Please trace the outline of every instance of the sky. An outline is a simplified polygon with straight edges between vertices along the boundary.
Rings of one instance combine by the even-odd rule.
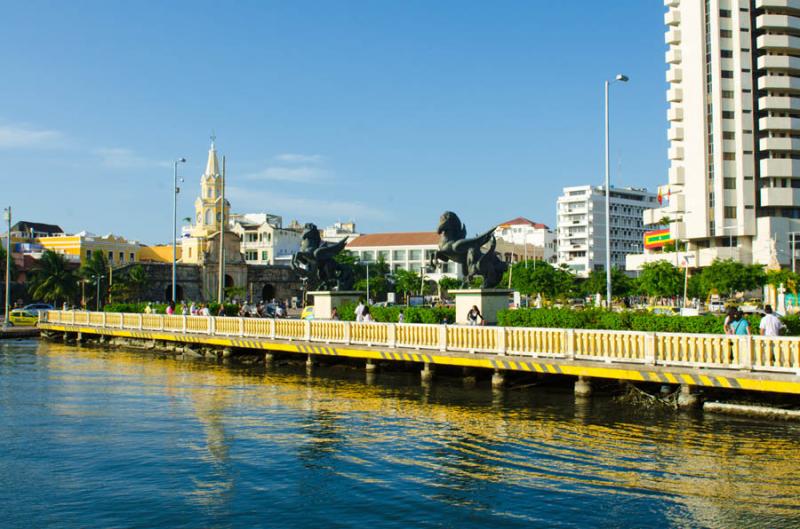
[[[603,183],[603,82],[623,72],[631,81],[611,85],[611,185],[652,188],[667,181],[667,158],[663,2],[637,0],[557,2],[539,0],[492,2],[435,1],[319,1],[162,2],[1,0],[4,49],[0,54],[0,203],[13,207],[14,219],[54,223],[71,232],[113,233],[150,244],[171,241],[173,159],[185,157],[177,218],[192,217],[213,130],[218,152],[227,159],[227,195],[235,212],[268,212],[324,227],[336,221],[355,221],[359,232],[435,230],[441,212],[455,210],[473,234],[520,215],[555,228],[556,201],[564,186]]]

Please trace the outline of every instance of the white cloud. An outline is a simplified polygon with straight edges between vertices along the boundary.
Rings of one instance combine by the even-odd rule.
[[[289,195],[262,190],[231,186],[226,192],[238,210],[263,211],[280,211],[285,218],[295,218],[305,221],[318,222],[322,219],[351,218],[361,221],[366,220],[386,220],[388,216],[385,210],[369,206],[360,202],[313,198]]]
[[[152,167],[164,167],[169,166],[169,162],[151,159],[140,156],[130,149],[124,148],[102,148],[93,150],[93,154],[98,157],[102,166],[112,169],[126,169]]]
[[[25,125],[6,125],[0,124],[0,149],[44,147],[53,146],[63,139],[62,134],[58,131],[46,129],[38,129]]]
[[[329,175],[327,171],[315,167],[303,166],[294,167],[274,166],[255,172],[246,174],[242,176],[243,179],[252,180],[291,182],[299,183],[318,182],[327,179]]]
[[[287,153],[275,155],[275,160],[282,163],[287,163],[291,164],[295,163],[306,164],[314,164],[323,162],[325,157],[315,154],[307,155],[309,154]]]

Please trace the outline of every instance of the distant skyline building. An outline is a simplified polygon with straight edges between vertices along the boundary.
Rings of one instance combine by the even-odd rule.
[[[666,217],[672,243],[677,242],[696,266],[707,266],[716,258],[731,258],[747,263],[790,265],[790,233],[800,230],[800,3],[793,0],[762,0],[748,1],[716,0],[693,1],[665,0],[667,82],[669,158],[668,185],[661,187],[665,202],[644,215],[645,224],[660,225]],[[629,258],[628,268],[632,270],[657,259],[678,260],[673,250],[672,256],[659,251]]]
[[[557,248],[559,265],[566,265],[581,277],[587,277],[592,270],[605,270],[606,257],[605,214],[605,186],[584,186],[564,187],[563,194],[557,199]],[[628,187],[618,188],[612,187],[610,191],[611,235],[611,266],[625,270],[625,254],[641,252],[644,229],[642,220],[643,212],[656,204],[656,195],[644,189]]]
[[[294,254],[299,250],[303,232],[293,229],[283,228],[281,216],[264,213],[248,213],[246,214],[232,214],[230,218],[231,231],[241,237],[241,251],[247,264],[280,264],[289,265]]]
[[[495,235],[498,241],[504,241],[511,244],[507,245],[498,244],[497,251],[501,253],[507,262],[522,260],[527,255],[528,259],[539,259],[551,263],[556,261],[556,234],[545,224],[535,222],[523,217],[518,217],[499,224],[495,231]],[[505,255],[513,251],[513,256]]]
[[[357,256],[362,263],[375,263],[382,260],[389,265],[389,270],[393,273],[399,270],[407,270],[420,274],[430,264],[430,260],[438,250],[439,236],[436,232],[400,232],[396,233],[378,233],[361,235],[349,243],[346,248]],[[461,268],[454,262],[440,263],[437,269],[430,272],[425,271],[425,277],[436,282],[443,277],[461,278]]]

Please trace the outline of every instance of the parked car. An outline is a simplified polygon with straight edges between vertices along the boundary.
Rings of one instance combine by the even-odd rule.
[[[10,312],[8,320],[11,325],[16,326],[34,326],[38,321],[38,312],[31,311],[24,309],[15,309]]]
[[[312,305],[306,305],[308,306],[304,307],[301,313],[300,319],[303,320],[312,320],[314,317],[314,306]]]
[[[38,316],[39,312],[49,310],[54,310],[54,306],[50,304],[44,303],[32,303],[21,308],[24,310],[34,313]]]
[[[725,303],[720,300],[718,301],[710,301],[707,306],[709,312],[715,312],[720,313],[725,311]]]

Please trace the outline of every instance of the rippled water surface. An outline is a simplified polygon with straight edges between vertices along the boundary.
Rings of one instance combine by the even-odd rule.
[[[77,348],[31,341],[0,342],[0,528],[75,527],[184,527],[195,528],[308,527],[800,527],[800,425],[739,419],[635,412],[602,397],[577,406],[570,392],[536,387],[494,394],[487,386],[467,390],[451,379],[424,389],[413,374],[380,374],[375,384],[365,384],[363,372],[341,368],[319,369],[312,377],[290,366],[270,370],[155,357],[144,353]]]

